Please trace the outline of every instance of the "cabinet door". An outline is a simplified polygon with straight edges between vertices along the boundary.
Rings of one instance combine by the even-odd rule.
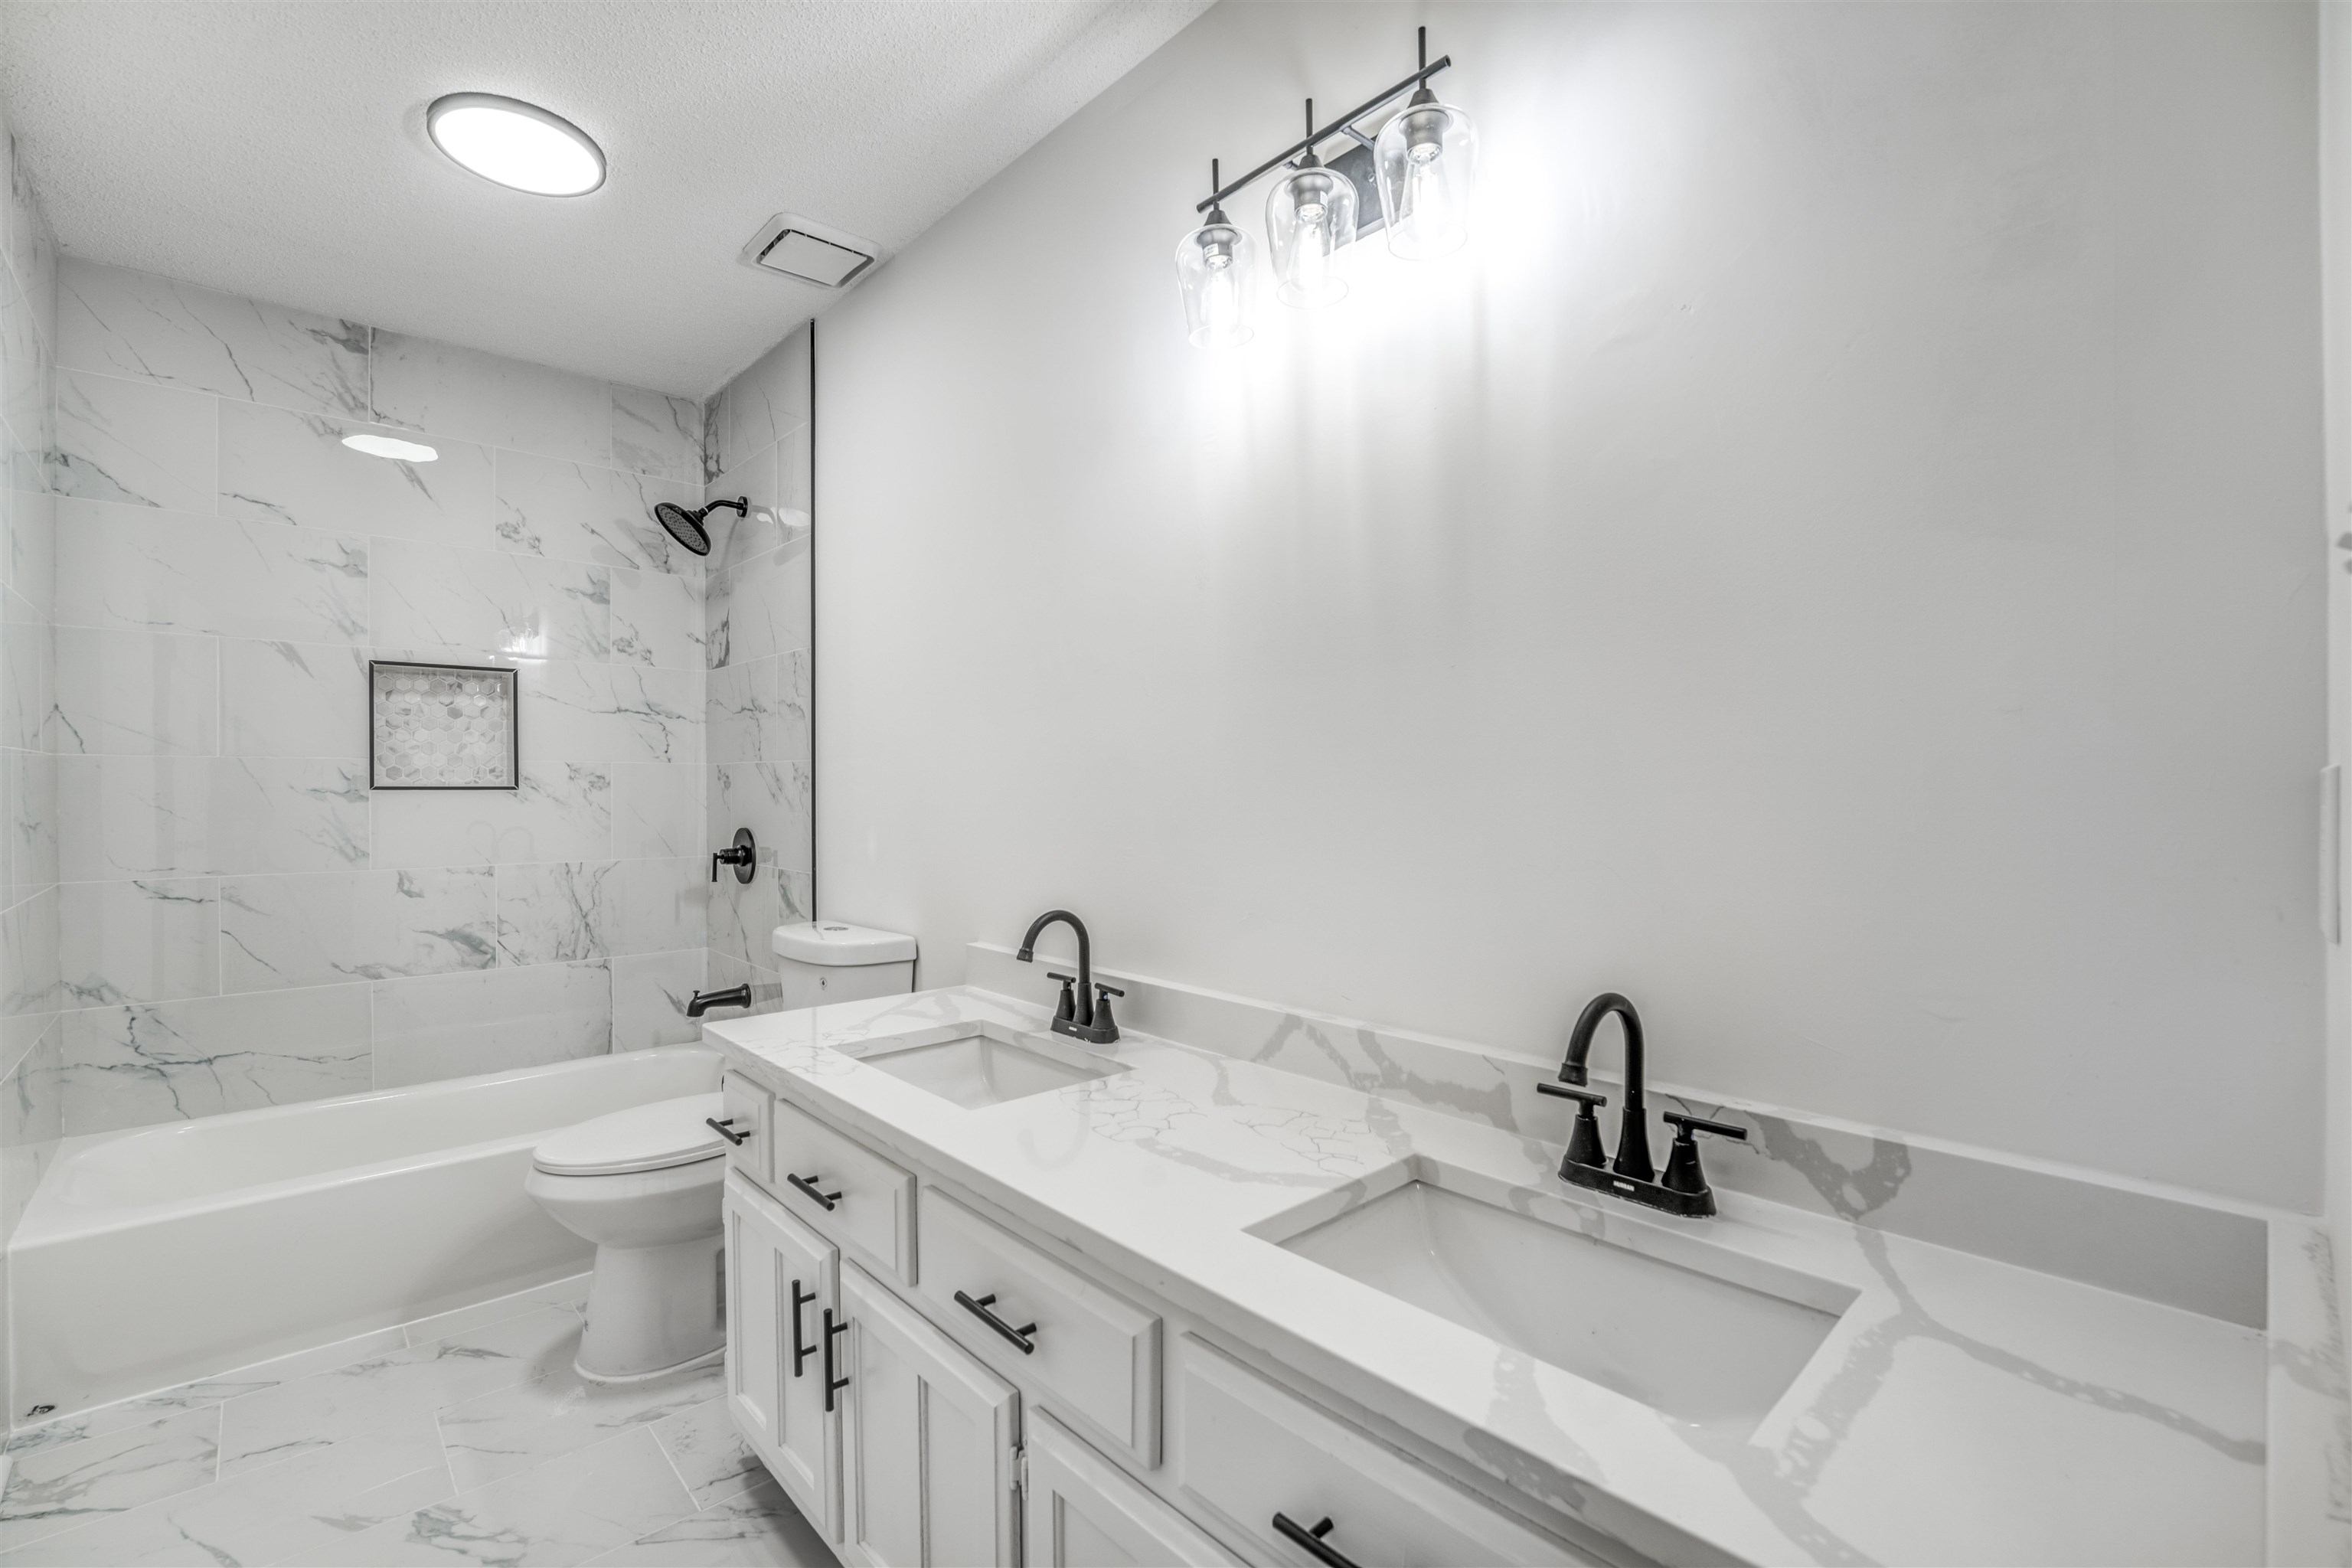
[[[839,1540],[838,1424],[824,1395],[822,1340],[828,1313],[836,1308],[837,1254],[830,1246],[732,1172],[724,1189],[730,1301],[726,1385],[735,1423],[807,1517],[832,1540]]]
[[[854,1265],[843,1265],[839,1294],[849,1329],[840,1351],[844,1411],[845,1544],[854,1559],[890,1568],[1011,1568],[1015,1563],[1017,1392]]]
[[[1240,1562],[1162,1500],[1047,1416],[1032,1411],[1025,1419],[1024,1559],[1027,1568],[1152,1568],[1176,1564],[1211,1568],[1239,1568]]]

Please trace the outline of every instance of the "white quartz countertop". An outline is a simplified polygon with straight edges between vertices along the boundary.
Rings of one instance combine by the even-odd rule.
[[[714,1024],[706,1035],[738,1067],[797,1103],[898,1150],[1246,1343],[1550,1506],[1658,1560],[1845,1563],[2235,1563],[2263,1559],[2266,1336],[2233,1323],[1729,1192],[1715,1220],[1675,1220],[1569,1187],[1555,1175],[1560,1149],[1497,1129],[1141,1034],[1094,1050],[1128,1071],[977,1110],[962,1109],[858,1060],[886,1041],[953,1037],[976,1023],[1038,1033],[1046,1010],[989,992],[960,987]],[[1744,1437],[1681,1421],[1354,1281],[1251,1233],[1305,1204],[1340,1205],[1418,1178],[1512,1206],[1570,1213],[1579,1230],[1626,1241],[1660,1227],[1857,1292],[1820,1350],[1756,1430]]]

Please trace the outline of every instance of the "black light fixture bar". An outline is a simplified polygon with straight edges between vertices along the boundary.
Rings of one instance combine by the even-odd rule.
[[[1427,79],[1450,67],[1450,55],[1424,64],[1414,73],[1318,131],[1313,130],[1304,138],[1196,205],[1196,212],[1204,212],[1267,173],[1337,134],[1352,130],[1352,122],[1381,108],[1398,97],[1424,84]],[[1420,28],[1422,58],[1425,61],[1425,27]]]

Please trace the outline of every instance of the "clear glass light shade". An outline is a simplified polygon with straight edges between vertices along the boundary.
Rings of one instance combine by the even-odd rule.
[[[1353,184],[1343,174],[1327,167],[1312,166],[1293,171],[1275,185],[1267,200],[1266,230],[1276,278],[1276,298],[1288,306],[1309,308],[1336,303],[1348,293],[1347,280],[1339,268],[1338,251],[1355,237],[1357,200]]]
[[[1387,123],[1376,140],[1374,161],[1391,251],[1401,257],[1418,260],[1439,257],[1459,248],[1465,242],[1476,153],[1476,131],[1460,109],[1440,103],[1423,91]]]
[[[1255,268],[1255,244],[1251,237],[1224,219],[1221,211],[1213,210],[1209,223],[1187,235],[1180,244],[1175,258],[1179,285],[1185,306],[1190,342],[1200,347],[1233,347],[1252,339],[1251,307]]]

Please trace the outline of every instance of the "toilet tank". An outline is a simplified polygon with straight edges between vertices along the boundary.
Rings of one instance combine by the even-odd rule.
[[[910,992],[913,988],[917,943],[912,937],[829,921],[775,927],[771,947],[780,963],[782,1008],[788,1010]]]

